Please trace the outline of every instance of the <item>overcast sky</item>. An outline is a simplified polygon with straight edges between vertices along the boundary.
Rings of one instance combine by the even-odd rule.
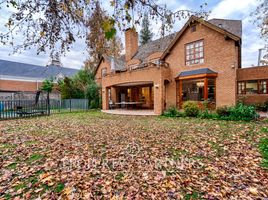
[[[211,12],[209,19],[214,18],[235,19],[242,20],[243,24],[242,49],[242,66],[247,67],[257,64],[258,49],[264,47],[264,41],[260,37],[258,28],[253,24],[253,20],[250,14],[256,7],[258,0],[224,0],[220,1],[216,0],[207,0],[203,1],[199,0],[190,0],[186,1],[176,0],[159,0],[160,5],[166,3],[168,7],[173,10],[183,9],[198,10],[200,5],[206,2],[208,5],[206,9]],[[49,58],[48,54],[36,55],[36,51],[34,48],[20,53],[12,54],[12,48],[7,46],[0,45],[0,59],[10,60],[14,61],[40,65],[47,65]],[[61,59],[63,63],[64,67],[76,68],[80,69],[83,65],[83,61],[87,59],[87,53],[85,50],[85,44],[83,40],[77,40],[70,51],[65,54]],[[0,32],[5,32],[4,25],[8,16],[5,10],[1,9],[0,12]],[[152,23],[152,25],[155,39],[159,38],[159,24]],[[175,23],[173,31],[178,31],[186,21],[179,21]],[[103,6],[109,10],[109,1],[104,1]],[[124,42],[124,38],[121,32],[122,38],[122,42]],[[138,26],[136,30],[140,30]]]

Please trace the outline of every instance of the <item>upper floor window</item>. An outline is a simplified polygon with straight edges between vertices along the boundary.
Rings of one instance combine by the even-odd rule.
[[[107,68],[102,68],[101,72],[101,76],[104,77],[107,75]]]
[[[187,66],[196,64],[200,64],[204,63],[204,42],[203,40],[199,40],[191,43],[186,44],[185,49],[186,47],[186,56],[185,61],[186,59],[186,64]]]
[[[191,28],[191,32],[195,32],[196,30],[196,25],[192,25]]]

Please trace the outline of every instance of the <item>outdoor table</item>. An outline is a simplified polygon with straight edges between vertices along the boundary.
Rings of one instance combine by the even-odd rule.
[[[141,102],[116,102],[115,105],[125,105],[127,109],[129,105],[130,106],[133,105],[131,106],[140,105],[144,104]]]

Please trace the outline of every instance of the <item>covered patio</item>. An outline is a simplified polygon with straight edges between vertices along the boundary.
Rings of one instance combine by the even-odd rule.
[[[109,110],[119,109],[120,111],[125,110],[153,110],[154,106],[154,101],[153,82],[142,82],[126,83],[114,85],[108,88],[108,96]]]

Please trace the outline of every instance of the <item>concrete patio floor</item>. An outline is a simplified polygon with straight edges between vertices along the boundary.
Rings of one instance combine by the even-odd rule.
[[[110,114],[121,115],[129,115],[144,116],[154,116],[156,115],[153,110],[135,110],[119,109],[114,109],[110,110],[102,110],[102,112]]]

